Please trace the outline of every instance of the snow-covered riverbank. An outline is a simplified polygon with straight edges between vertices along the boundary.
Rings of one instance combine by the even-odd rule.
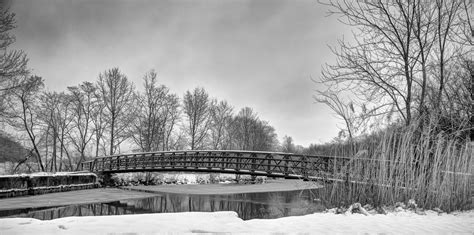
[[[437,212],[427,211],[426,215],[421,215],[411,212],[393,212],[386,215],[373,215],[367,216],[360,214],[352,214],[348,215],[329,213],[319,213],[302,216],[298,216],[275,219],[257,219],[245,221],[237,217],[236,212],[194,212],[150,214],[111,216],[87,217],[69,217],[48,221],[44,221],[27,218],[16,218],[0,219],[0,230],[2,234],[124,234],[147,234],[176,233],[212,233],[223,232],[253,234],[286,233],[335,234],[333,233],[406,234],[471,234],[474,230],[474,211],[446,214],[439,215]]]

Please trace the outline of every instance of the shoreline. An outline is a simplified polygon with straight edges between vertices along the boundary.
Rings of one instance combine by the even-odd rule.
[[[76,204],[102,203],[122,200],[154,197],[161,193],[176,194],[204,195],[209,194],[218,195],[248,193],[258,193],[301,190],[314,189],[322,187],[314,182],[305,182],[301,180],[269,180],[263,184],[193,184],[171,185],[137,186],[129,186],[118,188],[102,188],[81,190],[43,194],[30,196],[24,196],[0,199],[0,211],[13,210],[46,208],[73,205]]]
[[[156,194],[141,192],[128,191],[116,188],[99,188],[95,189],[91,189],[61,192],[29,196],[14,197],[10,198],[0,199],[0,211],[22,209],[27,209],[46,208],[64,206],[79,204],[102,203],[120,200],[132,199],[136,199],[156,196]]]

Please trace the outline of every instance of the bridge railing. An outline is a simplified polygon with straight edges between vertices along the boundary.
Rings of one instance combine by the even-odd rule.
[[[286,153],[250,151],[236,151],[195,150],[191,151],[173,151],[157,152],[135,153],[124,154],[102,157],[88,161],[82,162],[82,169],[94,172],[114,172],[166,170],[183,170],[216,171],[255,174],[288,177],[305,177],[312,176],[325,177],[329,175],[334,176],[335,173],[340,171],[350,162],[351,158],[343,157],[317,156]]]

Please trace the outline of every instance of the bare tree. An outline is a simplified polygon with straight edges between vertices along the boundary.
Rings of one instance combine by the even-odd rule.
[[[210,121],[209,114],[210,116],[210,102],[208,93],[202,88],[195,88],[193,92],[187,91],[184,96],[183,101],[184,112],[186,116],[187,120],[187,132],[190,139],[190,146],[192,150],[197,149],[204,147],[206,138],[208,134],[209,127]]]
[[[425,101],[427,94],[428,70],[428,65],[430,53],[433,47],[436,38],[434,35],[435,25],[433,21],[435,17],[435,7],[431,4],[425,4],[420,1],[417,1],[414,6],[414,20],[413,33],[415,38],[415,42],[418,47],[418,53],[415,53],[415,57],[419,63],[421,67],[421,72],[422,80],[420,86],[421,91],[419,95],[419,106],[418,111],[422,116],[426,109]]]
[[[0,114],[5,107],[3,105],[5,104],[4,100],[11,90],[19,87],[25,85],[24,83],[20,83],[19,81],[26,81],[20,77],[28,76],[27,64],[28,60],[25,53],[20,50],[8,50],[9,46],[15,42],[15,37],[9,33],[16,27],[15,23],[15,14],[10,12],[2,5],[0,5]]]
[[[92,121],[93,110],[94,106],[94,100],[95,88],[93,84],[89,82],[85,82],[76,87],[67,87],[71,95],[71,103],[72,121],[73,127],[69,134],[70,139],[75,148],[80,154],[80,158],[75,169],[78,170],[81,164],[85,159],[85,155],[86,149],[89,143],[93,136]]]
[[[284,136],[283,139],[281,146],[281,151],[283,152],[290,153],[294,153],[296,150],[296,148],[294,144],[293,139],[291,136]]]
[[[241,150],[250,150],[267,151],[274,150],[277,144],[277,137],[274,128],[268,124],[268,122],[260,120],[255,112],[249,107],[246,107],[241,109],[237,115],[233,119],[231,125],[231,132],[234,148]]]
[[[58,140],[60,144],[60,153],[59,160],[60,158],[59,169],[60,172],[63,168],[63,157],[65,152],[68,162],[68,169],[73,171],[73,166],[71,157],[67,148],[68,144],[67,140],[71,129],[71,125],[72,119],[71,110],[72,106],[71,101],[72,100],[71,96],[65,93],[66,92],[62,92],[58,94],[60,102],[56,110],[58,129]]]
[[[277,135],[273,126],[269,125],[268,121],[264,121],[258,120],[255,124],[255,128],[252,133],[252,150],[265,151],[275,151],[278,145]]]
[[[160,149],[160,146],[165,146],[165,134],[166,120],[168,113],[168,102],[167,97],[170,89],[162,85],[160,87],[157,83],[157,75],[155,71],[151,71],[144,76],[144,84],[145,90],[143,94],[139,93],[137,95],[138,104],[139,108],[137,114],[137,118],[134,123],[132,129],[132,137],[135,143],[140,147],[141,151],[156,151]]]
[[[336,65],[327,65],[324,69],[322,75],[322,81],[334,87],[343,83],[353,89],[358,96],[370,101],[378,100],[378,104],[394,106],[407,125],[410,123],[412,117],[413,89],[413,73],[416,60],[412,55],[416,46],[413,37],[414,17],[415,19],[415,4],[406,4],[401,0],[387,2],[379,1],[355,2],[348,1],[330,2],[329,6],[333,8],[333,13],[341,14],[344,23],[358,26],[358,31],[354,32],[355,46],[343,41],[339,41],[340,51],[333,50],[338,59]]]
[[[438,58],[439,74],[439,84],[438,93],[435,105],[435,107],[439,107],[441,103],[446,80],[448,77],[446,73],[446,64],[452,55],[450,56],[447,55],[447,49],[456,50],[453,45],[449,43],[453,33],[457,33],[455,30],[455,26],[458,14],[462,11],[463,4],[464,0],[435,0],[437,19],[436,17],[437,29],[436,31],[437,35],[436,39],[437,39]]]
[[[466,1],[468,0],[464,1],[463,0],[461,13],[458,16],[458,21],[462,22],[461,23],[459,29],[460,27],[460,34],[457,34],[461,36],[460,42],[464,45],[473,46],[474,44],[474,40],[473,34],[474,36],[474,31],[472,15],[472,11],[473,3],[472,1]]]
[[[166,112],[164,116],[164,121],[165,119],[163,130],[163,140],[164,140],[162,148],[163,151],[172,149],[176,149],[176,147],[172,147],[181,141],[182,135],[178,134],[173,141],[173,133],[177,124],[180,120],[180,116],[181,112],[180,108],[179,97],[175,94],[168,94],[166,97]],[[181,149],[183,148],[178,148]]]
[[[61,102],[62,102],[61,97],[58,92],[44,92],[41,97],[41,104],[40,117],[43,121],[48,127],[47,129],[50,130],[52,138],[52,147],[51,145],[52,150],[51,167],[50,171],[57,171],[57,153],[59,136],[60,128],[60,118],[59,114],[58,114]]]
[[[97,88],[96,91],[94,95],[94,100],[93,104],[94,104],[92,112],[92,120],[95,144],[95,157],[99,157],[99,150],[104,146],[103,141],[105,132],[107,128],[107,116],[105,108],[105,104],[100,92]],[[105,147],[103,149],[103,153],[106,154],[106,152]]]
[[[14,84],[18,89],[13,89],[11,94],[6,101],[7,109],[5,114],[7,123],[18,130],[26,132],[28,138],[38,162],[39,170],[44,171],[46,170],[43,164],[38,146],[39,143],[38,134],[41,128],[42,123],[38,117],[38,104],[40,92],[44,85],[42,77],[32,76],[24,77],[14,82]],[[16,86],[16,84],[23,84],[20,86]]]
[[[122,142],[126,140],[129,137],[127,131],[128,126],[134,117],[133,107],[134,97],[134,85],[129,81],[125,75],[120,72],[118,68],[112,68],[99,75],[99,79],[97,83],[100,95],[107,111],[108,121],[108,126],[110,129],[108,138],[110,146],[108,154],[113,155]]]
[[[230,124],[232,120],[232,116],[233,108],[226,101],[222,101],[218,102],[216,99],[211,102],[210,116],[211,120],[210,133],[210,138],[211,144],[213,149],[225,149],[229,147],[229,132]]]
[[[318,95],[313,97],[317,102],[325,104],[335,112],[337,118],[339,118],[343,120],[345,124],[345,131],[347,131],[349,141],[352,141],[355,133],[358,129],[358,117],[355,111],[353,102],[344,102],[341,96],[336,94],[335,92],[327,91],[324,92],[318,91]]]
[[[353,42],[339,41],[339,49],[333,51],[337,57],[337,62],[333,65],[326,65],[323,70],[321,80],[327,87],[331,87],[334,95],[343,90],[351,90],[355,95],[352,104],[363,103],[368,110],[375,111],[370,115],[375,116],[391,113],[394,109],[400,118],[408,126],[413,118],[424,113],[428,108],[440,109],[446,82],[450,76],[446,69],[448,65],[452,66],[460,60],[455,59],[468,51],[457,39],[465,33],[460,32],[466,24],[469,13],[464,13],[465,6],[472,5],[465,0],[409,1],[404,0],[386,1],[342,1],[330,1],[326,3],[331,9],[330,13],[339,15],[342,22],[348,25],[357,27],[353,32]]]
[[[240,150],[251,150],[251,132],[255,129],[255,125],[258,120],[257,116],[251,108],[246,107],[241,109],[237,115],[233,118],[232,123],[232,134],[234,143],[236,148]]]

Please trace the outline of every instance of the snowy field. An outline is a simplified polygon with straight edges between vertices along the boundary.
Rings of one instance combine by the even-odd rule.
[[[27,218],[16,218],[0,219],[0,234],[146,234],[219,233],[252,234],[271,234],[278,233],[297,234],[301,233],[318,234],[352,233],[367,234],[474,234],[474,211],[446,214],[439,214],[433,211],[426,211],[426,215],[421,215],[408,211],[392,212],[385,215],[375,215],[349,214],[319,213],[302,216],[298,216],[275,219],[257,219],[245,221],[237,217],[237,212],[194,212],[150,214],[111,216],[89,217],[69,217],[48,221],[44,221]]]

